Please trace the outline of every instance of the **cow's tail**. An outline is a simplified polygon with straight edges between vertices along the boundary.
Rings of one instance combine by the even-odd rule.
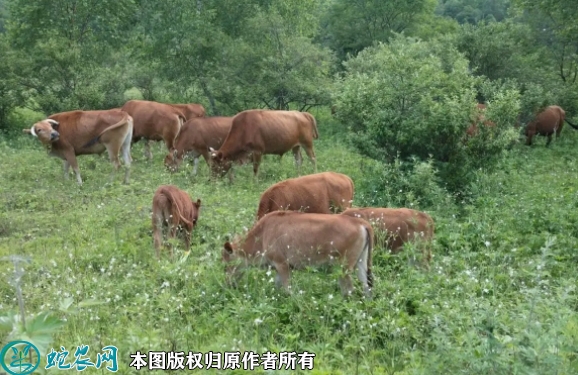
[[[191,228],[194,226],[192,222],[183,216],[182,211],[181,213],[180,207],[177,201],[173,198],[172,194],[166,194],[167,198],[170,202],[174,210],[173,216],[175,212],[176,213],[180,220],[184,222],[187,226]]]
[[[314,116],[307,112],[305,112],[310,121],[312,129],[314,139],[318,139],[319,137],[316,119],[315,118]]]
[[[93,147],[96,143],[98,143],[103,134],[108,131],[115,129],[124,125],[128,123],[130,124],[132,123],[131,119],[131,115],[125,114],[125,116],[118,122],[110,126],[104,130],[97,136],[84,145],[83,148]],[[131,128],[132,130],[132,125]]]
[[[567,119],[565,117],[565,120],[570,126],[576,130],[578,130],[578,126],[572,123]]]
[[[364,245],[364,251],[368,251],[367,258],[367,280],[368,286],[371,290],[373,287],[372,260],[372,256],[374,243],[373,242],[374,240],[372,230],[370,224],[366,224],[364,227],[366,234],[366,242]]]

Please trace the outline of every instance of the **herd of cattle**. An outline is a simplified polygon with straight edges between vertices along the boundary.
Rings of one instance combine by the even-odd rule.
[[[421,247],[426,267],[431,259],[431,241],[434,235],[434,221],[426,213],[405,208],[352,208],[354,184],[348,176],[333,172],[323,172],[286,180],[272,185],[261,195],[255,224],[244,238],[236,237],[233,243],[225,242],[221,257],[226,264],[226,273],[229,283],[237,280],[242,269],[249,266],[272,267],[277,271],[276,284],[289,290],[290,269],[341,263],[346,271],[339,281],[344,295],[352,293],[351,273],[355,270],[367,297],[371,297],[372,279],[371,266],[374,243],[394,253],[400,251],[406,242],[412,241]],[[313,140],[319,136],[315,118],[307,112],[270,110],[246,110],[232,117],[205,117],[205,110],[201,104],[170,104],[131,99],[120,108],[95,111],[73,111],[54,114],[24,130],[36,137],[49,149],[50,154],[64,160],[64,174],[67,179],[72,165],[78,183],[83,184],[76,157],[85,154],[102,154],[106,149],[114,166],[113,175],[120,167],[120,156],[125,164],[124,182],[128,183],[132,159],[130,151],[131,144],[141,139],[145,140],[145,158],[152,159],[149,142],[163,140],[169,152],[163,163],[171,171],[176,171],[187,154],[194,158],[193,174],[197,173],[199,157],[203,156],[213,174],[225,176],[234,163],[244,163],[252,159],[255,177],[263,154],[283,155],[292,150],[298,169],[302,164],[301,146],[317,171]],[[154,194],[152,220],[154,247],[159,258],[162,245],[162,230],[167,228],[169,237],[175,237],[179,229],[183,233],[187,252],[190,248],[191,233],[198,221],[201,199],[194,202],[187,193],[171,185],[161,185]],[[548,136],[548,145],[554,132],[558,137],[565,120],[574,128],[578,127],[567,120],[563,108],[551,106],[540,112],[526,128],[527,144],[531,144],[534,134]],[[485,105],[479,103],[477,116],[466,133],[474,137],[480,124],[492,127],[496,125],[484,117]]]

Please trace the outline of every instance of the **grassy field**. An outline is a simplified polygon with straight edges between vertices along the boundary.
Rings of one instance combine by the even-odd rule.
[[[226,288],[220,256],[225,239],[253,225],[260,193],[271,184],[297,175],[289,153],[280,162],[276,156],[263,158],[260,181],[253,182],[251,166],[238,168],[232,185],[225,180],[209,183],[207,167],[202,161],[198,177],[190,176],[190,167],[171,176],[161,164],[166,151],[159,145],[153,148],[154,162],[144,162],[142,144],[134,146],[131,185],[121,185],[121,175],[109,183],[110,164],[105,157],[81,156],[79,160],[84,185],[78,188],[73,177],[63,181],[61,161],[47,156],[40,144],[26,138],[0,143],[0,257],[16,254],[31,257],[21,281],[27,315],[48,311],[67,321],[53,336],[48,348],[67,347],[71,363],[75,347],[82,344],[90,345],[90,357],[94,361],[99,348],[110,344],[118,347],[120,374],[140,373],[129,367],[129,353],[155,351],[234,352],[315,352],[314,371],[277,371],[281,374],[578,374],[578,301],[576,297],[578,270],[578,136],[566,128],[560,140],[547,149],[542,138],[533,148],[517,145],[496,174],[480,176],[474,190],[475,202],[461,207],[444,206],[428,211],[436,222],[436,237],[431,271],[425,272],[408,265],[407,255],[391,256],[378,247],[374,254],[374,300],[363,300],[356,280],[357,294],[346,301],[339,293],[337,269],[330,274],[313,270],[292,273],[294,293],[290,297],[275,289],[272,275],[265,270],[248,271],[238,289]],[[184,258],[181,243],[177,242],[176,260],[154,258],[150,219],[152,195],[160,184],[175,184],[204,202],[190,255]],[[316,143],[319,171],[333,170],[350,175],[357,185],[365,180],[362,158],[340,143],[323,136],[325,130],[320,126],[321,139]],[[14,317],[18,310],[11,262],[5,258],[0,269],[0,311]],[[0,329],[0,343],[14,338],[4,319]],[[210,369],[196,372],[233,374],[246,371]],[[312,167],[305,158],[303,172],[312,173]],[[108,373],[107,369],[88,369],[86,373]],[[272,373],[259,366],[255,373]]]

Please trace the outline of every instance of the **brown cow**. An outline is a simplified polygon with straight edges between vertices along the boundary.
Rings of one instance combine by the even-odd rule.
[[[152,223],[154,244],[156,252],[157,258],[160,258],[160,249],[162,245],[162,228],[167,226],[169,231],[168,238],[174,238],[178,228],[183,229],[186,249],[187,253],[190,248],[191,232],[196,225],[199,215],[199,209],[201,205],[201,200],[199,199],[194,203],[187,193],[172,185],[161,185],[156,191],[153,198],[152,209]],[[171,258],[173,255],[172,244],[170,247]]]
[[[312,213],[323,213],[330,214],[332,207],[340,211],[350,207],[353,200],[354,190],[354,185],[352,179],[346,175],[333,172],[324,172],[285,180],[275,184],[268,188],[261,196],[257,216],[257,221],[267,213],[280,210],[285,210],[300,211]]]
[[[206,117],[206,112],[204,107],[200,104],[191,103],[189,104],[168,104],[181,111],[184,116],[188,120],[199,117]]]
[[[319,266],[327,264],[341,264],[346,271],[340,280],[343,295],[351,294],[353,288],[350,274],[356,267],[358,278],[362,283],[367,297],[371,298],[372,278],[371,268],[373,244],[373,229],[367,221],[341,215],[332,215],[286,211],[277,211],[265,215],[248,233],[243,241],[238,240],[233,243],[225,242],[222,254],[223,263],[227,264],[225,271],[229,282],[237,280],[242,269],[251,266],[263,267],[272,266],[277,270],[276,280],[277,286],[283,286],[290,294],[290,269],[300,269],[310,266]],[[231,265],[237,259],[241,260],[241,264]]]
[[[107,150],[114,167],[113,176],[120,166],[119,153],[121,154],[125,165],[125,171],[124,182],[128,184],[131,164],[130,148],[133,130],[133,118],[125,112],[116,110],[82,111],[78,110],[53,114],[46,119],[36,123],[29,129],[24,129],[24,132],[31,134],[39,139],[42,143],[48,147],[50,155],[58,157],[64,160],[64,178],[69,179],[69,169],[71,165],[75,173],[79,185],[83,184],[79,169],[76,156],[88,154],[100,154]]]
[[[366,208],[350,208],[345,210],[342,215],[357,217],[369,221],[378,236],[377,244],[388,249],[394,254],[402,250],[405,243],[419,239],[422,243],[426,264],[429,268],[429,263],[431,259],[431,241],[433,238],[435,230],[435,225],[433,219],[426,213],[411,209],[405,208],[378,208],[368,207]]]
[[[133,143],[138,142],[141,138],[145,138],[145,156],[151,161],[152,155],[150,148],[150,140],[157,141],[163,140],[169,151],[173,150],[175,140],[185,119],[181,111],[167,104],[141,100],[130,100],[125,103],[121,109],[133,116],[134,122]]]
[[[188,154],[192,155],[194,159],[194,164],[193,175],[197,174],[198,161],[201,155],[210,167],[211,159],[209,152],[209,147],[217,148],[221,147],[229,132],[232,124],[233,117],[204,117],[202,118],[194,118],[188,121],[183,125],[175,143],[174,150],[165,157],[165,166],[172,171],[177,171],[185,156]]]
[[[472,124],[470,125],[466,131],[467,136],[472,137],[478,134],[478,124],[482,124],[488,127],[494,127],[497,125],[493,122],[485,119],[485,115],[486,105],[479,103],[476,106],[476,115],[474,119]]]
[[[227,138],[219,150],[211,149],[211,156],[215,162],[214,166],[216,171],[220,171],[222,176],[230,169],[232,161],[238,160],[249,153],[253,152],[253,167],[256,178],[262,155],[268,154],[282,155],[292,149],[296,164],[300,170],[302,160],[299,146],[303,146],[316,171],[317,171],[315,155],[313,148],[313,139],[318,139],[318,132],[315,118],[307,112],[273,110],[246,110],[236,115],[233,119],[233,123]]]
[[[552,139],[552,135],[556,132],[556,138],[558,138],[562,130],[564,122],[565,121],[576,130],[578,127],[567,120],[565,116],[565,112],[561,107],[554,105],[548,107],[537,115],[534,120],[528,124],[525,131],[527,139],[526,141],[526,145],[532,145],[532,138],[537,134],[549,137],[545,146],[549,145]]]

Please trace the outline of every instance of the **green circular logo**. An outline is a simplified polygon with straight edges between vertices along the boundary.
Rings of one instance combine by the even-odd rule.
[[[38,349],[32,343],[25,341],[13,341],[5,345],[0,352],[0,364],[7,373],[11,375],[25,375],[30,374],[37,369],[40,363],[40,354]]]

